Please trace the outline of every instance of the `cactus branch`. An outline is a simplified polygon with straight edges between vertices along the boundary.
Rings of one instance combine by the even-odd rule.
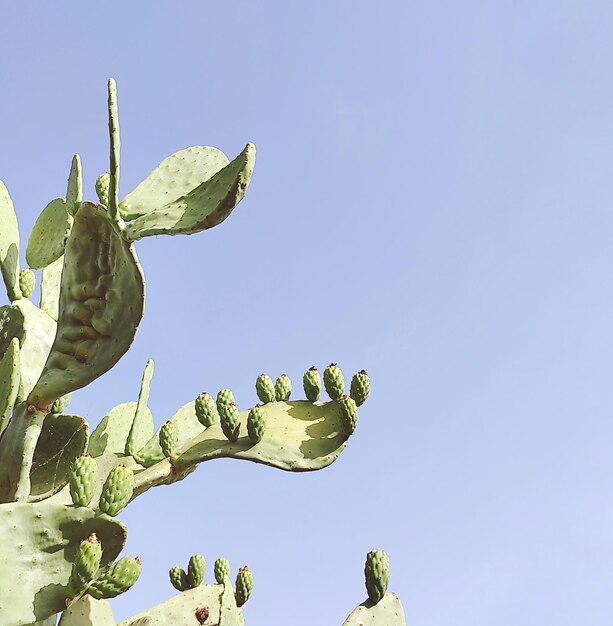
[[[112,219],[116,220],[118,217],[119,193],[120,163],[120,142],[119,121],[115,80],[111,77],[108,81],[108,120],[110,144],[110,175],[109,198],[109,212]]]

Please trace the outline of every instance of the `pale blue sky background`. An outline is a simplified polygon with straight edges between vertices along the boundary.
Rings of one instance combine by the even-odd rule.
[[[612,2],[516,1],[144,2],[124,2],[4,2],[0,14],[0,175],[12,193],[24,238],[45,203],[64,192],[71,155],[81,153],[89,198],[97,175],[108,168],[104,85],[111,74],[118,81],[122,134],[122,193],[128,192],[162,158],[191,144],[213,144],[234,157],[249,139],[258,146],[258,162],[247,198],[223,226],[197,236],[148,238],[137,247],[148,281],[147,312],[133,348],[112,372],[76,396],[72,406],[95,425],[112,405],[135,398],[146,358],[157,361],[151,404],[158,425],[201,390],[231,386],[243,408],[254,403],[253,381],[261,371],[290,374],[297,388],[304,369],[338,361],[348,375],[363,367],[372,375],[373,395],[361,412],[358,430],[338,462],[321,473],[294,475],[238,461],[211,462],[180,484],[150,492],[121,514],[130,529],[127,553],[142,555],[145,571],[136,587],[113,604],[119,620],[173,594],[166,570],[199,551],[209,559],[226,554],[235,568],[247,563],[255,574],[255,590],[245,612],[248,624],[338,625],[364,596],[362,567],[368,549],[385,548],[393,564],[391,588],[402,596],[410,626],[598,626],[612,623],[613,611],[613,8]]]

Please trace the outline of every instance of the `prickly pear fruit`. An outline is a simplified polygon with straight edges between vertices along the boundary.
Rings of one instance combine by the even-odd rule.
[[[190,588],[194,588],[200,585],[204,582],[205,572],[205,559],[203,555],[196,554],[198,555],[192,555],[189,561],[187,577]]]
[[[100,203],[108,207],[109,203],[110,174],[107,171],[98,177],[95,184],[96,193],[99,199]]]
[[[159,443],[165,457],[173,457],[178,451],[178,432],[176,424],[169,420],[162,425],[159,432]]]
[[[381,550],[372,550],[367,555],[365,566],[365,582],[369,598],[376,604],[380,601],[385,594],[389,583],[390,573],[390,563],[387,554]]]
[[[80,594],[94,578],[98,571],[102,554],[102,549],[99,541],[95,533],[91,533],[78,547],[72,567],[69,583],[69,591],[70,597],[74,597]]]
[[[257,395],[261,402],[266,403],[274,402],[276,398],[275,397],[275,388],[271,378],[265,374],[261,374],[256,380],[256,391]]]
[[[292,388],[290,379],[286,374],[282,374],[276,381],[275,386],[275,396],[277,401],[288,401],[290,397]]]
[[[73,463],[69,479],[69,488],[73,504],[80,506],[88,506],[91,501],[97,482],[98,469],[96,460],[88,455],[77,458]]]
[[[209,611],[208,607],[204,606],[202,606],[197,609],[195,613],[195,616],[199,624],[204,625],[209,617],[210,612]]]
[[[226,579],[230,577],[230,565],[228,559],[221,557],[216,560],[214,566],[214,573],[215,579],[218,584],[223,584]]]
[[[19,277],[19,284],[21,291],[23,297],[28,298],[31,296],[35,286],[35,275],[33,271],[27,268],[20,270]]]
[[[218,392],[216,403],[218,412],[222,417],[222,413],[226,407],[230,404],[235,404],[234,395],[230,389],[223,389]]]
[[[120,464],[111,470],[103,486],[99,503],[99,507],[102,512],[114,517],[126,506],[132,497],[134,485],[134,476],[131,469]]]
[[[171,584],[179,591],[183,591],[187,590],[190,586],[188,580],[187,575],[183,569],[179,566],[173,566],[169,571],[169,576]]]
[[[265,431],[266,423],[264,411],[259,403],[249,411],[247,422],[247,427],[249,439],[254,443],[258,443],[263,437]]]
[[[362,370],[355,374],[352,379],[350,389],[350,395],[355,401],[358,407],[364,403],[368,397],[370,392],[370,382],[369,377],[365,370]]]
[[[237,606],[240,607],[246,603],[250,596],[253,585],[253,576],[246,566],[239,569],[235,584],[235,595]]]
[[[344,389],[345,387],[343,374],[339,367],[335,364],[331,364],[325,368],[323,376],[324,384],[326,391],[332,400],[339,400],[344,394]]]
[[[321,391],[321,378],[318,371],[315,367],[311,367],[303,376],[303,386],[305,394],[308,400],[312,402],[316,402],[319,399]]]
[[[229,441],[234,442],[238,440],[240,427],[240,414],[238,409],[233,402],[223,406],[222,410],[219,411],[220,414],[222,431]]]
[[[199,421],[206,429],[218,421],[219,417],[215,402],[210,394],[204,392],[199,394],[195,401],[195,409],[196,415]]]
[[[141,572],[141,561],[139,557],[132,557],[126,556],[116,562],[101,576],[88,587],[87,593],[96,599],[106,599],[115,597],[131,588],[138,579]]]
[[[353,434],[357,424],[358,414],[356,403],[351,397],[345,395],[339,402],[342,416],[343,430],[347,437]]]
[[[56,400],[52,405],[51,409],[51,413],[63,413],[69,405],[71,398],[71,393],[67,393]]]

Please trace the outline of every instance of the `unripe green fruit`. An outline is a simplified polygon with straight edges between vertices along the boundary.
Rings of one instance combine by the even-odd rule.
[[[206,428],[210,427],[219,420],[218,412],[216,407],[215,402],[210,394],[205,392],[200,394],[199,394],[195,401],[195,409],[196,415],[200,423]]]
[[[217,409],[220,416],[221,417],[224,410],[227,406],[231,404],[235,404],[234,395],[230,389],[221,389],[218,393],[216,401]]]
[[[386,593],[389,582],[390,574],[390,564],[388,556],[384,551],[378,550],[372,550],[367,555],[365,566],[365,582],[369,598],[375,603],[378,603]]]
[[[72,466],[69,479],[69,488],[73,504],[84,507],[90,504],[97,482],[98,469],[96,460],[88,455],[79,457],[75,460]]]
[[[275,386],[275,396],[277,401],[288,401],[290,397],[292,389],[291,381],[286,374],[282,374],[276,381]]]
[[[98,571],[100,564],[102,553],[102,549],[99,540],[94,532],[88,537],[78,547],[72,567],[69,585],[69,589],[70,597],[74,597],[81,593],[94,578]]]
[[[364,403],[370,394],[370,382],[369,377],[365,370],[362,370],[355,374],[352,379],[350,389],[350,395],[355,401],[358,407]]]
[[[100,577],[91,584],[87,589],[87,593],[96,599],[106,599],[115,597],[131,588],[138,579],[141,572],[141,561],[139,557],[132,557],[126,556],[115,563]]]
[[[220,557],[215,561],[214,568],[214,573],[215,579],[218,584],[223,584],[226,579],[230,577],[230,566],[229,562],[226,558]]]
[[[357,424],[358,414],[356,403],[351,397],[345,395],[339,402],[342,416],[343,430],[347,437],[351,435],[355,430]]]
[[[35,275],[33,271],[27,268],[24,268],[19,273],[19,286],[23,297],[28,298],[31,296],[35,286]]]
[[[339,367],[335,364],[331,364],[325,368],[323,376],[324,384],[326,391],[332,400],[339,400],[344,394],[344,389],[345,387],[343,374]]]
[[[187,577],[190,588],[194,588],[200,585],[204,582],[205,572],[205,560],[204,555],[192,555],[189,561]]]
[[[51,409],[51,413],[57,414],[58,413],[63,413],[69,405],[71,398],[71,393],[67,393],[59,398],[55,400],[55,401],[52,405]]]
[[[173,457],[178,451],[178,430],[176,424],[169,420],[164,423],[160,429],[159,434],[159,443],[165,457]]]
[[[238,440],[240,428],[240,414],[234,402],[227,405],[223,405],[223,409],[219,411],[220,414],[222,431],[229,441],[234,442]]]
[[[249,438],[253,443],[257,443],[262,440],[265,431],[266,423],[264,411],[261,405],[257,405],[249,411],[247,422],[247,429]]]
[[[169,576],[171,584],[179,591],[184,591],[189,588],[189,584],[188,580],[187,575],[183,569],[179,566],[174,566],[169,571]]]
[[[272,380],[269,376],[265,374],[261,374],[256,380],[256,391],[257,395],[261,402],[266,403],[275,402],[275,387]]]
[[[111,470],[103,486],[99,503],[99,507],[102,512],[114,517],[126,506],[132,497],[134,485],[134,476],[132,470],[122,465],[119,465]]]
[[[110,174],[106,172],[98,177],[95,184],[96,193],[99,199],[100,203],[108,207],[109,203]]]
[[[303,376],[303,386],[305,394],[308,400],[312,402],[316,402],[319,399],[321,391],[321,378],[318,371],[315,367],[311,367]]]
[[[239,569],[235,584],[235,595],[237,606],[240,607],[244,605],[250,597],[253,585],[253,576],[246,566]]]

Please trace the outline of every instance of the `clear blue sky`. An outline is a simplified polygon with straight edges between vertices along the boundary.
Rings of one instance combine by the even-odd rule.
[[[129,526],[127,553],[142,555],[145,571],[136,587],[113,604],[119,620],[173,594],[166,571],[195,553],[229,556],[234,568],[247,563],[255,574],[255,590],[245,612],[248,624],[338,625],[364,597],[362,567],[368,549],[385,548],[393,564],[391,588],[402,596],[410,626],[609,626],[613,613],[613,65],[612,2],[494,1],[172,2],[109,2],[4,3],[0,26],[0,176],[11,190],[24,238],[47,201],[63,193],[72,153],[81,153],[89,198],[97,175],[108,168],[104,86],[109,75],[117,78],[122,129],[122,193],[128,192],[160,159],[188,145],[213,144],[234,157],[250,139],[258,146],[258,162],[247,198],[223,226],[193,237],[158,237],[139,242],[138,250],[148,281],[147,312],[134,345],[118,367],[75,397],[72,408],[96,424],[113,404],[135,399],[145,359],[157,362],[151,404],[158,426],[200,390],[231,386],[243,408],[254,404],[253,382],[259,372],[288,373],[297,385],[304,369],[337,361],[348,374],[365,367],[373,380],[373,396],[361,412],[358,429],[338,463],[319,473],[294,475],[238,461],[210,462],[180,484],[152,491],[129,507],[122,516]]]

